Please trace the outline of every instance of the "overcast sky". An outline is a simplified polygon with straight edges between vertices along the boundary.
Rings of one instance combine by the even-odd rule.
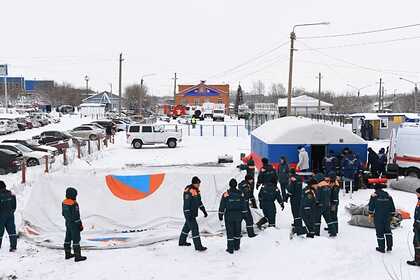
[[[382,77],[385,83],[386,93],[409,91],[413,86],[398,79],[400,75],[414,81],[420,81],[420,27],[409,28],[360,36],[299,40],[299,37],[347,33],[420,23],[420,1],[355,0],[351,1],[325,0],[298,0],[290,1],[268,0],[152,0],[148,1],[140,0],[44,0],[32,1],[14,0],[2,2],[0,64],[8,63],[10,75],[22,76],[26,78],[53,79],[58,82],[67,82],[79,87],[84,87],[84,75],[89,75],[92,90],[109,90],[111,82],[115,93],[118,87],[118,56],[121,51],[125,60],[123,65],[123,87],[139,81],[143,74],[157,73],[144,79],[155,95],[169,95],[173,90],[173,72],[178,72],[180,83],[197,83],[201,80],[216,83],[229,83],[235,90],[239,81],[247,91],[251,89],[253,81],[262,80],[269,87],[271,83],[282,83],[287,87],[289,34],[294,24],[329,21],[329,26],[304,27],[297,30],[294,77],[294,86],[317,91],[318,83],[316,77],[319,71],[323,74],[323,88],[341,93],[352,90],[345,84],[350,83],[357,87],[374,85],[362,92],[374,94],[377,90],[376,82]],[[238,68],[233,68],[284,43],[283,47]],[[349,47],[327,48],[350,44],[354,46]],[[379,42],[396,39],[404,40],[384,43]],[[317,51],[307,50],[312,48],[322,48]]]

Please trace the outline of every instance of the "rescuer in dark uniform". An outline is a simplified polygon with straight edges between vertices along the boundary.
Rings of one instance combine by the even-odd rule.
[[[202,211],[205,217],[209,216],[208,215],[204,206],[201,200],[200,190],[199,189],[201,181],[198,177],[192,177],[192,184],[186,187],[184,191],[183,198],[184,203],[183,206],[184,215],[186,220],[181,232],[179,240],[179,246],[190,246],[191,244],[186,241],[190,230],[192,233],[192,237],[195,248],[195,250],[200,251],[205,251],[207,248],[202,245],[199,233],[199,230],[196,218],[198,215],[198,208]]]
[[[393,200],[391,196],[381,188],[387,187],[382,184],[375,184],[375,192],[371,196],[369,203],[369,218],[370,222],[373,219],[375,226],[377,238],[378,246],[376,249],[378,252],[385,253],[385,239],[386,243],[387,251],[391,251],[393,246],[393,239],[390,224],[391,220],[395,213],[395,208]]]
[[[281,190],[283,201],[287,203],[288,199],[287,191],[286,190],[289,183],[289,168],[287,160],[283,155],[282,157],[280,157],[279,165],[277,174]]]
[[[302,193],[302,182],[300,177],[296,175],[296,170],[291,168],[289,178],[289,183],[287,187],[287,196],[290,197],[291,208],[293,217],[293,233],[300,235],[306,233],[306,231],[302,225],[301,207]]]
[[[235,179],[231,179],[229,183],[229,189],[223,194],[220,202],[219,211],[219,220],[222,221],[224,215],[225,221],[225,225],[227,237],[227,247],[226,251],[232,255],[235,251],[240,249],[241,227],[241,223],[243,218],[248,212],[245,205],[244,194],[236,188],[237,186],[237,182]]]
[[[415,209],[414,220],[413,229],[414,235],[413,242],[414,248],[414,252],[415,256],[413,261],[407,261],[407,264],[420,266],[420,189],[419,187],[416,191],[417,197],[418,199],[417,204]]]
[[[336,237],[335,224],[330,220],[331,202],[331,191],[329,178],[326,179],[328,180],[324,180],[315,185],[316,189],[315,193],[316,197],[315,209],[314,213],[315,219],[314,217],[315,227],[315,235],[320,236],[321,218],[324,217],[330,237]]]
[[[262,225],[268,222],[270,227],[275,227],[276,213],[276,208],[275,203],[276,199],[281,206],[282,210],[284,210],[284,206],[280,192],[276,185],[277,185],[277,179],[273,177],[273,181],[264,183],[258,195],[259,201],[260,203],[260,207],[263,211],[264,217],[260,219],[257,223],[257,227],[261,230]]]
[[[315,195],[315,191],[313,187],[313,186],[317,184],[317,180],[311,179],[303,190],[303,193],[300,207],[301,211],[301,215],[305,224],[307,232],[307,237],[312,238],[314,238],[315,233],[314,226],[314,217],[313,213],[315,205],[316,200]]]
[[[250,203],[252,207],[253,208],[257,208],[255,198],[252,191],[252,187],[254,184],[254,180],[252,176],[250,175],[246,175],[244,180],[243,181],[239,183],[238,188],[243,194],[244,196],[245,204],[247,212],[244,218],[246,225],[247,233],[250,238],[257,236],[254,232],[254,224],[252,214],[250,208]]]
[[[83,226],[80,218],[79,207],[78,203],[76,201],[77,194],[77,190],[71,187],[66,189],[66,198],[62,203],[62,214],[65,218],[66,232],[64,245],[65,255],[65,259],[75,258],[75,262],[83,261],[88,258],[81,256],[80,238],[80,232],[83,231]],[[71,242],[73,242],[73,248],[74,254],[71,253]]]
[[[277,181],[278,181],[276,172],[273,167],[269,162],[267,158],[263,158],[262,161],[263,166],[260,170],[258,177],[257,184],[256,188],[258,189],[260,185],[271,184],[275,184],[275,186],[277,185]]]
[[[331,223],[333,223],[335,231],[335,234],[338,234],[338,214],[339,198],[340,186],[336,176],[334,172],[330,172],[328,176],[331,190],[331,196],[330,213],[330,217]]]
[[[17,238],[15,222],[14,213],[16,209],[16,197],[10,191],[6,189],[6,184],[2,181],[0,181],[0,248],[1,248],[4,231],[6,230],[8,234],[10,243],[10,247],[9,251],[12,252],[16,251],[17,245]]]

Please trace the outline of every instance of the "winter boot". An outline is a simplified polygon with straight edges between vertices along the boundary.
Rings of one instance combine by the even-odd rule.
[[[65,257],[66,260],[71,258],[75,257],[75,255],[71,253],[71,249],[70,245],[66,244],[64,245]]]
[[[240,239],[236,239],[235,237],[234,242],[234,250],[236,251],[240,250]]]
[[[86,257],[81,255],[81,250],[80,245],[73,245],[73,249],[75,257],[75,262],[85,261],[88,258]]]
[[[188,233],[186,233],[182,231],[179,238],[179,246],[192,246],[190,245],[192,244],[187,242]]]
[[[268,222],[268,219],[265,217],[264,217],[260,219],[256,224],[259,230],[262,230],[262,225]]]
[[[205,251],[207,248],[203,246],[202,247],[200,236],[195,236],[197,237],[193,237],[193,241],[195,249],[195,250],[200,251]]]
[[[392,233],[387,233],[386,235],[385,233],[386,243],[387,251],[392,251],[393,243],[393,238]]]
[[[384,253],[385,251],[385,242],[384,238],[377,238],[378,247],[375,249],[379,252],[380,252]]]
[[[314,236],[314,233],[309,233],[309,231],[306,235],[307,238],[314,238],[315,234]]]
[[[179,246],[191,246],[191,243],[185,241],[184,243],[179,243]]]
[[[385,253],[385,249],[378,247],[376,247],[376,251],[377,251],[381,253]]]
[[[17,236],[16,234],[13,234],[9,235],[10,246],[10,250],[8,251],[12,252],[16,251],[17,245]]]
[[[415,266],[420,266],[420,247],[416,248],[418,247],[415,247],[415,259],[412,261],[407,261],[407,264]],[[417,246],[419,246],[420,244],[417,244]]]
[[[247,231],[248,237],[251,238],[255,237],[256,235],[254,231],[253,225],[248,226],[246,227]]]
[[[234,252],[234,250],[232,249],[226,249],[226,252],[230,253],[228,254],[233,254]]]

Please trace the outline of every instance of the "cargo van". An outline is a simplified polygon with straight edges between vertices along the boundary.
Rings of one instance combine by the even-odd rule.
[[[402,123],[398,129],[394,130],[391,134],[388,156],[387,172],[389,177],[404,176],[411,176],[420,178],[420,123]]]

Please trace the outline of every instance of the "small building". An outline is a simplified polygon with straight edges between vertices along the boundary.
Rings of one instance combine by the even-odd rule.
[[[298,146],[304,146],[309,155],[310,167],[311,171],[320,171],[323,159],[328,152],[332,150],[337,155],[341,153],[344,148],[348,148],[354,152],[362,162],[366,162],[367,158],[367,142],[360,137],[354,134],[348,129],[341,127],[324,123],[316,122],[306,118],[300,117],[284,117],[278,119],[272,120],[265,123],[253,131],[251,135],[251,156],[256,163],[257,167],[261,167],[261,158],[268,158],[271,163],[277,165],[281,156],[285,156],[291,166],[298,164]]]
[[[268,115],[277,116],[278,114],[278,109],[275,103],[255,103],[254,105],[254,109],[253,113],[259,115]]]
[[[358,113],[350,115],[352,119],[352,132],[368,140],[379,139],[389,139],[391,135],[393,129],[397,129],[401,123],[408,122],[420,122],[420,115],[413,113]],[[363,127],[368,124],[372,131],[366,132]]]
[[[330,108],[334,105],[323,101],[307,95],[302,95],[300,96],[291,98],[291,114],[297,116],[308,116],[318,113],[319,105],[320,103],[320,114],[330,114]],[[278,105],[279,111],[283,116],[287,112],[287,108],[288,100],[287,98],[280,98],[278,101]]]
[[[102,104],[106,105],[105,106],[105,111],[118,111],[119,101],[120,100],[119,96],[109,92],[105,91],[100,93],[88,97],[82,100],[83,103]]]
[[[201,81],[198,85],[178,85],[178,92],[175,98],[175,104],[187,106],[187,105],[196,106],[201,106],[205,103],[225,104],[226,113],[229,114],[230,105],[229,100],[229,84],[217,85],[209,85],[205,84],[205,81]]]
[[[105,107],[106,109],[106,104],[92,103],[82,103],[80,106],[79,112],[82,116],[87,117],[89,117],[99,119],[105,117],[105,111],[106,113]]]

